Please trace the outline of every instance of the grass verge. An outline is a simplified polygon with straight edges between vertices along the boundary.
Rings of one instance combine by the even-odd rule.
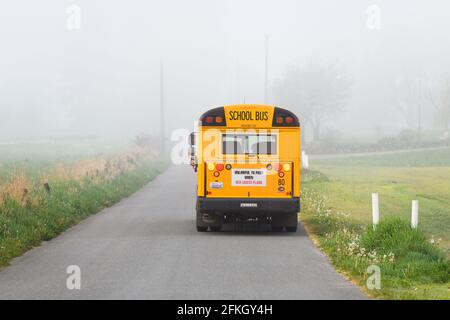
[[[348,214],[335,211],[328,206],[326,197],[314,188],[315,184],[328,183],[328,177],[318,172],[306,170],[303,174],[302,199],[302,220],[320,248],[327,254],[331,262],[338,270],[360,286],[372,297],[390,299],[450,299],[450,263],[445,252],[430,241],[422,230],[412,230],[408,222],[398,217],[393,216],[384,218],[375,230],[368,224],[351,218]],[[381,285],[379,289],[368,290],[367,281],[371,281],[372,270],[369,266],[376,266],[380,268],[381,274]]]
[[[100,176],[94,179],[88,176],[82,179],[64,179],[52,181],[50,193],[44,189],[36,187],[33,191],[33,198],[28,201],[22,201],[9,197],[4,200],[0,207],[0,267],[7,265],[11,259],[20,255],[44,241],[52,239],[68,228],[76,224],[87,217],[113,204],[137,191],[165,169],[167,163],[142,159],[131,168],[116,175]]]

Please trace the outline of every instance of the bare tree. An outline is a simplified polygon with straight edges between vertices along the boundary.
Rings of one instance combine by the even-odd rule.
[[[343,109],[351,88],[351,81],[342,65],[335,63],[323,64],[316,61],[312,61],[302,66],[293,66],[287,69],[283,77],[274,84],[274,95],[278,104],[287,106],[298,112],[303,126],[310,125],[313,130],[313,140],[316,141],[320,139],[320,133],[323,122],[326,118],[334,115]]]
[[[431,89],[433,81],[422,73],[416,73],[418,74],[408,77],[409,78],[399,77],[396,81],[396,105],[405,122],[409,129],[416,131],[417,137],[417,141],[421,141],[421,135],[424,119],[425,116],[430,113],[430,104],[434,105],[431,93]]]
[[[395,85],[396,85],[395,93],[396,105],[397,109],[405,122],[408,128],[412,129],[416,129],[416,122],[417,116],[418,104],[422,99],[421,81],[419,78],[413,79],[407,79],[403,77],[399,77],[396,81]]]
[[[450,129],[450,79],[448,79],[441,85],[440,95],[440,99],[436,100],[433,96],[431,89],[428,90],[428,97],[431,103],[435,109],[435,123],[447,133]]]

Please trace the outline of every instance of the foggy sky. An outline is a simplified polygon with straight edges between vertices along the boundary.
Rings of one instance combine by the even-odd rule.
[[[191,128],[195,119],[208,108],[235,103],[264,103],[264,56],[265,36],[269,36],[269,84],[279,79],[290,65],[301,64],[313,59],[325,62],[338,61],[344,64],[354,83],[345,113],[325,124],[353,136],[374,134],[377,125],[388,135],[407,126],[395,106],[395,83],[421,74],[432,86],[450,75],[450,3],[446,1],[336,1],[262,0],[228,1],[204,0],[122,1],[100,0],[3,0],[0,5],[0,140],[62,136],[131,136],[144,133],[157,133],[159,129],[160,78],[159,69],[161,58],[165,69],[165,97],[167,133],[178,127]],[[72,3],[81,7],[81,30],[68,31],[66,9]],[[371,30],[366,26],[368,5],[377,4],[381,10],[381,30]],[[424,103],[425,127],[432,125],[432,107]]]

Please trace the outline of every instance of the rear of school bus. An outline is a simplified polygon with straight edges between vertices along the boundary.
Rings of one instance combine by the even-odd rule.
[[[297,229],[298,213],[300,209],[300,133],[299,120],[292,112],[278,107],[261,105],[232,105],[209,110],[202,115],[199,122],[197,149],[198,165],[197,216],[197,231],[219,231],[224,223],[251,220],[270,223],[274,231],[286,230],[294,233]]]

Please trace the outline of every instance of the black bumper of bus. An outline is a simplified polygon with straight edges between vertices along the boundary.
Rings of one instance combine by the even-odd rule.
[[[204,212],[233,213],[248,215],[273,214],[282,213],[296,213],[300,211],[300,199],[297,197],[285,199],[275,198],[262,199],[254,198],[213,198],[197,197],[197,210]]]

